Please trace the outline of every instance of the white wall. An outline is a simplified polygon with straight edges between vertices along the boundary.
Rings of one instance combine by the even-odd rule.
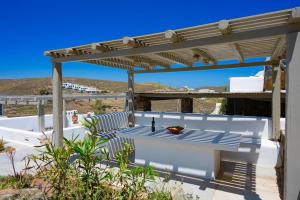
[[[136,122],[137,125],[151,125],[152,117],[156,118],[155,119],[156,126],[167,126],[178,125],[189,128],[194,129],[200,129],[206,131],[226,132],[231,133],[236,133],[241,134],[245,137],[262,138],[268,139],[271,135],[271,119],[266,117],[254,117],[236,116],[214,115],[210,115],[191,113],[193,114],[175,113],[146,112],[135,112]]]
[[[23,130],[30,131],[38,131],[38,116],[36,115],[34,116],[19,117],[7,118],[0,118],[0,127],[5,127]],[[45,115],[45,127],[52,127],[52,114],[50,115]]]
[[[232,77],[230,78],[229,79],[229,92],[261,92],[263,91],[264,81],[264,77]]]
[[[10,128],[23,130],[30,131],[38,132],[38,116],[36,115],[34,116],[17,117],[9,118],[0,118],[0,127],[6,127]],[[53,125],[53,115],[51,114],[47,115],[45,115],[45,128],[48,129],[52,129]],[[67,112],[68,126],[73,126],[72,119],[73,112]],[[78,117],[78,121],[80,122],[83,118],[86,115],[79,114]]]

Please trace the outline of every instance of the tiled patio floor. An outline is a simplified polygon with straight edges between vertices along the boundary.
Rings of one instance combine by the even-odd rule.
[[[276,177],[276,173],[275,169],[268,169],[249,164],[240,163],[225,161],[221,162],[221,170],[217,179],[213,181],[211,181],[195,178],[178,175],[172,175],[169,184],[173,184],[180,185],[181,190],[182,190],[194,199],[207,200],[280,200],[279,190],[278,189]]]

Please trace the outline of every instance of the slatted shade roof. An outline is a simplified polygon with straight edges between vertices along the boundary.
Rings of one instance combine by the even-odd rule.
[[[214,23],[181,29],[175,30],[168,30],[164,32],[134,37],[125,37],[117,40],[94,43],[86,45],[48,51],[44,55],[52,57],[53,62],[83,62],[127,70],[132,70],[137,73],[183,71],[213,69],[239,67],[257,66],[261,64],[271,65],[281,59],[285,58],[286,50],[286,38],[284,34],[300,30],[300,8],[296,8],[287,10],[230,20],[224,20]],[[246,59],[259,58],[264,57],[271,57],[270,61],[249,63]],[[227,65],[220,65],[220,61],[231,61],[236,60],[235,64]]]

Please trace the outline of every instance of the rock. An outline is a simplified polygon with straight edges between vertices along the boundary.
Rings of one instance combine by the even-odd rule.
[[[46,199],[45,195],[39,189],[35,188],[25,188],[23,189],[8,189],[0,191],[0,200],[42,200]]]

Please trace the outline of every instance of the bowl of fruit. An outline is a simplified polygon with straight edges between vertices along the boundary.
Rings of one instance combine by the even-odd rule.
[[[182,133],[182,131],[184,128],[180,126],[171,126],[166,128],[170,133],[174,134],[178,134]]]

